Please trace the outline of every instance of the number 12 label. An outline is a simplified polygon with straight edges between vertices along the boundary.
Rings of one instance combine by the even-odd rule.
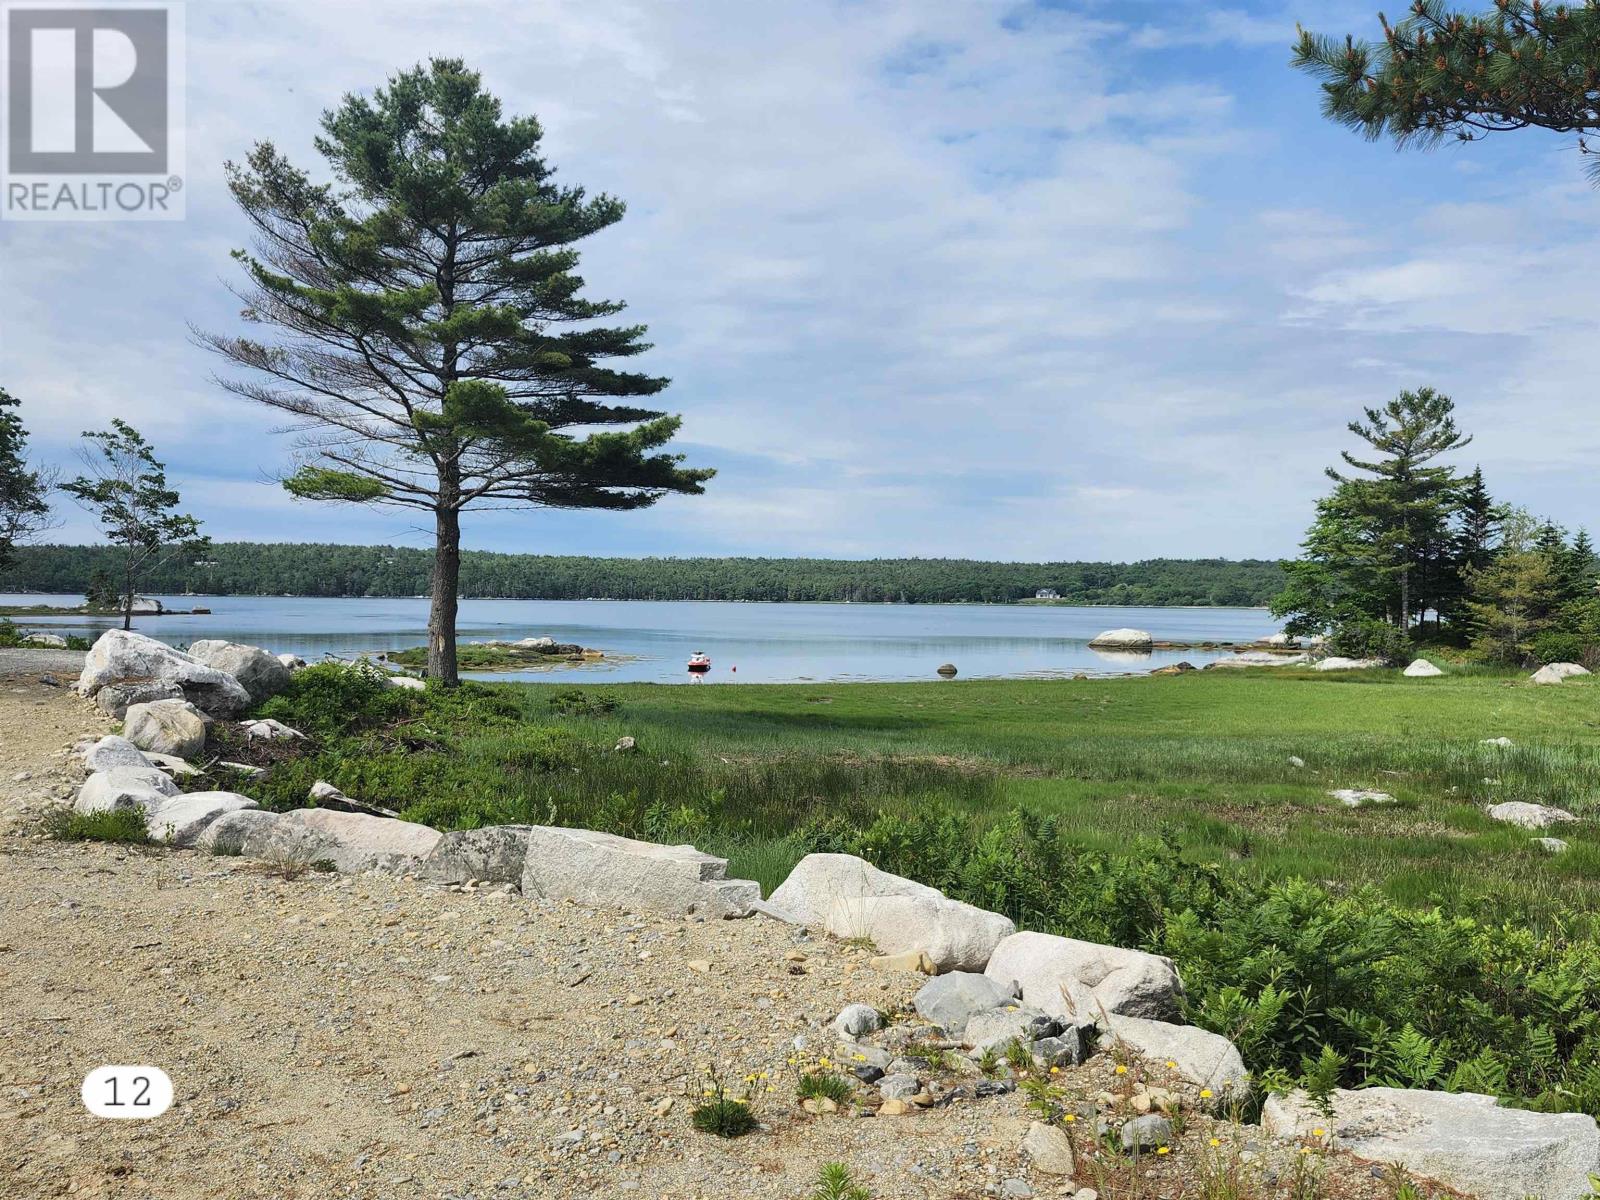
[[[168,1075],[158,1067],[112,1065],[95,1068],[85,1077],[81,1090],[82,1102],[92,1115],[110,1119],[147,1119],[159,1116],[169,1108],[173,1099],[173,1085]]]

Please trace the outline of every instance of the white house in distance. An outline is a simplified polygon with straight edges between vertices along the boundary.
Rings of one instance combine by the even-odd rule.
[[[1035,597],[1036,600],[1057,600],[1061,598],[1059,592],[1053,588],[1044,587],[1036,590]]]

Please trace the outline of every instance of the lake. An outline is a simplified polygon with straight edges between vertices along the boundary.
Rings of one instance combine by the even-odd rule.
[[[1129,655],[1090,650],[1086,642],[1102,631],[1123,626],[1144,629],[1161,641],[1249,641],[1275,632],[1276,624],[1263,609],[948,605],[803,604],[708,602],[468,600],[461,603],[458,635],[464,641],[544,636],[599,649],[619,660],[474,678],[535,680],[684,682],[688,655],[701,649],[713,658],[712,682],[931,681],[941,663],[956,664],[961,677],[1047,677],[1144,671],[1185,660],[1199,666],[1223,655],[1195,650]],[[137,630],[177,646],[207,637],[239,641],[316,660],[327,654],[349,656],[423,645],[428,605],[424,598],[160,597],[167,608],[210,607],[211,615],[135,618]],[[69,617],[18,618],[19,626],[95,635],[119,623],[106,618]],[[0,595],[0,605],[77,605],[82,596]]]

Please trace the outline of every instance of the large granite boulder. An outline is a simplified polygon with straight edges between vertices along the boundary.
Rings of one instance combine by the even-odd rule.
[[[497,825],[475,829],[445,833],[416,872],[424,880],[448,883],[476,882],[521,884],[532,825]]]
[[[1147,631],[1129,628],[1121,628],[1104,631],[1088,642],[1089,648],[1131,651],[1150,651],[1153,645],[1153,638]]]
[[[1592,1195],[1589,1174],[1600,1171],[1600,1130],[1591,1116],[1574,1113],[1548,1114],[1499,1106],[1496,1097],[1376,1087],[1358,1091],[1338,1090],[1331,1095],[1332,1117],[1325,1116],[1303,1092],[1269,1098],[1262,1111],[1262,1125],[1269,1134],[1289,1138],[1312,1137],[1312,1130],[1325,1129],[1334,1147],[1376,1163],[1397,1163],[1416,1175],[1450,1186],[1483,1200],[1585,1200]]]
[[[1577,817],[1567,810],[1528,802],[1513,801],[1496,804],[1488,807],[1485,812],[1491,819],[1531,830],[1540,830],[1559,824],[1578,821]]]
[[[688,845],[666,846],[589,830],[530,826],[521,883],[524,896],[571,900],[594,907],[621,907],[637,911],[719,918],[749,916],[760,901],[760,886],[752,881],[726,879],[727,862]]]
[[[171,798],[155,809],[146,809],[146,828],[152,839],[177,847],[193,846],[203,831],[218,819],[229,813],[258,809],[257,802],[245,796],[227,792],[196,792]]]
[[[200,640],[189,646],[189,654],[201,662],[235,677],[249,694],[252,703],[259,703],[286,689],[291,682],[291,669],[265,650],[258,647],[219,640]]]
[[[1166,957],[1025,930],[1001,941],[984,972],[1004,987],[1016,989],[1026,1003],[1051,1014],[1083,1022],[1097,1022],[1103,1014],[1119,1014],[1165,1021],[1177,1015],[1183,988],[1172,961]]]
[[[118,767],[93,774],[81,786],[74,804],[76,812],[86,814],[132,807],[142,807],[148,812],[159,808],[167,799],[178,795],[179,789],[166,774],[153,766],[147,767]]]
[[[1579,664],[1562,662],[1549,664],[1542,667],[1530,677],[1534,684],[1558,684],[1569,678],[1587,675],[1591,673]]]
[[[1304,664],[1310,662],[1310,655],[1303,652],[1293,654],[1275,653],[1264,651],[1243,651],[1208,663],[1204,669],[1234,669],[1264,667],[1279,667]]]
[[[771,904],[807,926],[823,927],[836,900],[873,896],[907,896],[938,900],[944,899],[943,893],[931,887],[884,872],[859,857],[843,854],[810,854],[801,859],[782,884],[777,887],[769,898]]]
[[[939,971],[982,971],[998,943],[1015,932],[1014,922],[1003,916],[939,895],[935,898],[920,896],[871,896],[838,898],[831,904],[824,928],[836,937],[866,939],[883,955],[895,955],[911,951],[923,951]]]
[[[1364,658],[1360,659],[1336,656],[1331,656],[1319,660],[1315,665],[1314,670],[1327,672],[1370,669],[1384,666],[1383,660],[1374,658]]]
[[[1180,1077],[1201,1089],[1210,1091],[1212,1106],[1219,1108],[1248,1101],[1251,1090],[1250,1077],[1237,1047],[1225,1037],[1201,1028],[1114,1014],[1105,1019],[1102,1040],[1120,1042],[1148,1061],[1172,1065]]]
[[[176,686],[185,698],[212,717],[231,717],[244,710],[251,702],[249,692],[230,674],[207,665],[152,638],[128,631],[114,630],[103,634],[89,651],[78,684],[80,694],[95,698],[106,686],[129,684],[158,684]]]
[[[334,846],[333,840],[296,822],[287,822],[281,814],[258,809],[242,809],[219,816],[205,827],[196,838],[195,846],[202,851],[219,855],[239,856],[271,862],[308,864],[322,861],[333,862]]]
[[[181,699],[167,699],[134,705],[127,710],[124,720],[124,736],[141,750],[188,759],[199,755],[205,747],[209,720],[192,703]]]
[[[1445,672],[1435,665],[1427,660],[1419,658],[1410,663],[1402,672],[1404,676],[1413,678],[1436,677],[1444,676]]]
[[[326,856],[338,871],[350,873],[374,869],[397,874],[415,871],[434,849],[443,835],[439,831],[425,825],[396,819],[322,808],[305,808],[282,814],[282,821],[324,837],[333,849]]]

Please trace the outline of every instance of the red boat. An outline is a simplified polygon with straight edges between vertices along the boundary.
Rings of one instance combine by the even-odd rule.
[[[703,677],[711,670],[712,663],[710,658],[702,652],[695,652],[688,661],[687,670],[691,675]]]

